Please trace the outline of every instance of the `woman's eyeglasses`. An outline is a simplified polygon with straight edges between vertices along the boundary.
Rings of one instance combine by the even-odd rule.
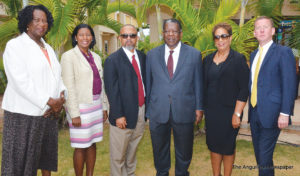
[[[226,39],[230,37],[230,35],[228,34],[222,34],[220,35],[215,35],[214,38],[216,40],[220,40],[222,37],[222,39]]]
[[[124,39],[127,39],[129,36],[132,40],[133,39],[137,37],[137,34],[123,34],[119,35]]]

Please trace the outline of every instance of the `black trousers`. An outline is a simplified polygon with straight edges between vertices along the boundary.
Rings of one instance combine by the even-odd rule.
[[[189,176],[188,169],[192,158],[194,133],[193,131],[194,123],[175,123],[173,120],[172,115],[170,115],[169,122],[162,124],[150,119],[150,130],[152,142],[153,151],[154,159],[154,164],[157,171],[156,176],[168,176],[170,167],[170,148],[171,130],[173,130],[174,141],[175,149],[175,157],[176,161],[175,166],[175,176]]]

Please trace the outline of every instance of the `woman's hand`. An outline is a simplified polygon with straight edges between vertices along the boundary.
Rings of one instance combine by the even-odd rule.
[[[234,129],[235,127],[235,129],[240,127],[241,121],[240,122],[240,117],[239,117],[235,114],[233,114],[232,119],[232,125]]]
[[[75,127],[80,127],[81,125],[81,120],[79,115],[78,117],[72,118],[72,125]]]
[[[108,114],[107,110],[104,110],[103,113],[103,124],[108,118]]]

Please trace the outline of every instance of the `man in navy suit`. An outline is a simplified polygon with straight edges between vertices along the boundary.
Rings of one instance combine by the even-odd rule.
[[[250,92],[249,115],[249,120],[251,128],[252,138],[256,159],[259,169],[259,176],[273,176],[274,174],[273,154],[276,143],[281,130],[289,125],[290,117],[293,113],[296,83],[296,75],[295,60],[291,49],[277,44],[272,41],[272,37],[275,33],[275,29],[271,18],[263,16],[256,18],[255,24],[254,35],[259,43],[259,49],[251,53],[250,68],[251,69],[249,87]]]
[[[192,159],[193,143],[193,126],[194,122],[198,123],[203,114],[202,93],[202,63],[201,54],[198,50],[180,42],[182,35],[182,31],[180,21],[173,19],[164,20],[163,27],[163,36],[165,44],[157,47],[148,52],[146,62],[146,78],[147,106],[146,117],[150,119],[150,131],[151,135],[155,167],[157,171],[157,176],[165,176],[169,175],[170,163],[170,147],[171,129],[173,129],[176,162],[175,171],[175,176],[185,176],[189,175],[188,168]]]
[[[120,49],[110,55],[106,60],[104,66],[104,78],[105,88],[110,106],[109,116],[110,128],[110,156],[111,176],[131,176],[135,175],[136,163],[137,163],[136,156],[137,147],[143,135],[145,122],[145,91],[144,87],[145,75],[145,54],[135,49],[136,44],[138,40],[137,31],[134,26],[127,24],[121,27],[119,39],[122,45]]]

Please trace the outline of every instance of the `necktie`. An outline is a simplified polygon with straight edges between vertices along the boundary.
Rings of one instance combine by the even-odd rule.
[[[172,55],[174,51],[172,50],[170,50],[170,54],[168,58],[167,65],[168,72],[170,77],[171,80],[173,76],[173,59]]]
[[[144,96],[144,91],[142,82],[141,75],[139,70],[138,65],[135,59],[135,55],[133,55],[132,58],[132,64],[138,78],[138,96],[139,106],[142,106],[143,105],[145,101]]]
[[[250,99],[252,107],[255,107],[257,103],[257,84],[258,76],[261,64],[262,55],[263,49],[262,47],[259,47],[259,55],[255,70],[253,82],[253,85],[251,95],[251,101]]]

